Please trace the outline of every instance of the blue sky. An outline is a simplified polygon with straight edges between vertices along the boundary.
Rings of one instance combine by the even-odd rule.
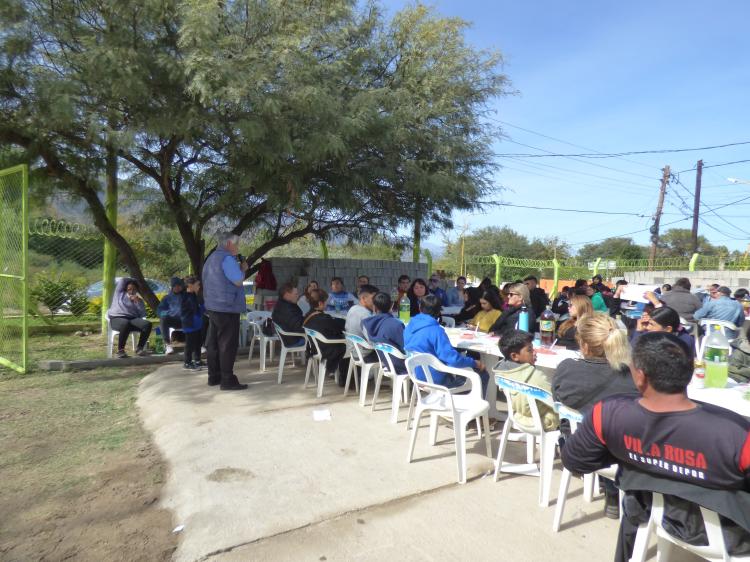
[[[472,24],[466,34],[468,42],[479,48],[494,48],[503,52],[506,73],[518,94],[499,99],[494,105],[507,137],[496,142],[496,153],[543,153],[617,152],[700,147],[750,141],[750,31],[750,2],[650,1],[608,2],[585,0],[559,1],[519,1],[439,0],[429,4],[441,15],[461,17]],[[507,189],[497,197],[512,204],[640,213],[646,217],[563,213],[505,207],[488,214],[454,216],[457,228],[467,221],[471,230],[490,225],[506,225],[531,237],[558,235],[576,250],[586,242],[648,228],[656,206],[662,167],[668,163],[684,185],[670,184],[661,225],[684,218],[681,198],[692,207],[696,160],[703,159],[705,167],[750,158],[750,145],[694,152],[631,156],[624,159],[499,158],[498,184]],[[729,184],[727,176],[750,181],[750,162],[704,169],[702,202],[710,208],[748,197],[746,201],[709,212],[706,208],[698,231],[713,243],[744,251],[750,241],[750,186]],[[410,4],[399,0],[384,0],[383,5],[391,12]],[[630,235],[639,243],[648,243],[647,231]],[[533,133],[537,133],[594,150],[584,150]],[[431,236],[429,243],[440,245],[441,234]],[[673,227],[690,228],[691,220],[684,220]]]

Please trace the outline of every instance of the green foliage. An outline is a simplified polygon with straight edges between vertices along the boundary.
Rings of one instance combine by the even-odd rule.
[[[669,229],[660,237],[659,246],[659,255],[665,257],[690,257],[692,254],[692,234],[690,229]],[[705,236],[698,236],[698,253],[705,256],[727,256],[729,252],[726,246],[713,246]]]
[[[86,312],[88,307],[88,301],[85,288],[81,281],[61,276],[56,279],[52,279],[45,276],[38,276],[35,283],[30,292],[31,298],[48,309],[51,316],[64,309],[69,311],[76,316],[80,316]]]
[[[648,257],[648,250],[642,246],[635,244],[631,238],[624,238],[612,237],[597,243],[592,243],[584,245],[578,252],[578,257],[585,261],[591,261],[598,258],[617,259],[642,259]]]

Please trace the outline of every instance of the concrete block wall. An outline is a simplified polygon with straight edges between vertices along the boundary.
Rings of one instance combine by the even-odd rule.
[[[310,280],[316,280],[323,289],[329,290],[331,278],[337,276],[343,279],[345,288],[349,291],[353,291],[356,287],[356,280],[359,275],[368,275],[371,284],[389,293],[397,284],[398,277],[404,274],[409,275],[412,280],[418,277],[426,279],[427,275],[427,265],[423,263],[400,262],[381,260],[337,259],[287,258],[270,258],[275,277],[279,285],[288,281],[296,284],[301,292]]]
[[[683,277],[689,278],[693,289],[704,288],[714,283],[729,287],[733,290],[743,287],[750,288],[750,271],[741,271],[715,270],[713,271],[648,271],[626,272],[624,278],[630,283],[655,284],[661,284],[666,283],[673,284],[676,279]]]

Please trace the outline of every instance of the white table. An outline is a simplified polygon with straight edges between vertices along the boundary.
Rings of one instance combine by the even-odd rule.
[[[750,385],[746,384],[741,385],[729,379],[726,388],[695,388],[691,385],[688,386],[688,396],[692,399],[708,403],[728,409],[737,413],[745,417],[750,417],[750,400],[743,399],[745,392],[750,391]]]
[[[502,356],[498,346],[499,338],[492,335],[461,328],[444,328],[452,346],[457,349],[462,349],[474,351],[480,353],[480,359],[489,372]],[[556,347],[551,350],[543,349],[537,349],[537,359],[536,366],[541,367],[550,375],[564,359],[580,357],[579,352]],[[497,393],[497,386],[492,378],[488,385],[486,399],[490,404],[489,416],[500,420],[500,414],[496,407]]]
[[[444,306],[441,310],[441,314],[444,315],[455,315],[460,313],[463,307],[459,306]]]

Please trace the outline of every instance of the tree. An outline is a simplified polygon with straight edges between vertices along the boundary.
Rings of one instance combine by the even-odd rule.
[[[689,258],[692,254],[692,237],[691,230],[687,229],[669,229],[660,237],[659,250],[659,255],[666,257],[676,257]],[[698,247],[697,252],[703,255],[726,256],[730,253],[726,246],[714,246],[703,236],[698,236]]]
[[[597,243],[592,243],[584,245],[578,252],[578,257],[586,261],[594,260],[598,258],[611,259],[642,259],[646,257],[646,252],[644,248],[634,243],[631,238],[615,237],[611,237]]]
[[[359,6],[346,0],[316,3],[293,0],[207,2],[200,0],[79,0],[62,3],[9,0],[0,12],[0,104],[5,119],[0,123],[0,142],[25,148],[55,182],[55,188],[86,201],[96,227],[113,243],[131,275],[143,280],[139,259],[128,240],[108,220],[99,196],[108,161],[119,159],[120,173],[157,198],[143,211],[153,220],[177,228],[194,271],[200,272],[209,234],[222,227],[260,242],[248,255],[254,262],[274,248],[305,236],[367,239],[376,233],[416,224],[421,235],[436,226],[451,227],[450,216],[454,209],[472,209],[490,189],[490,132],[481,119],[490,99],[502,94],[507,80],[498,72],[499,54],[476,51],[464,44],[462,21],[435,17],[422,6],[402,11],[387,25],[375,5]]]

